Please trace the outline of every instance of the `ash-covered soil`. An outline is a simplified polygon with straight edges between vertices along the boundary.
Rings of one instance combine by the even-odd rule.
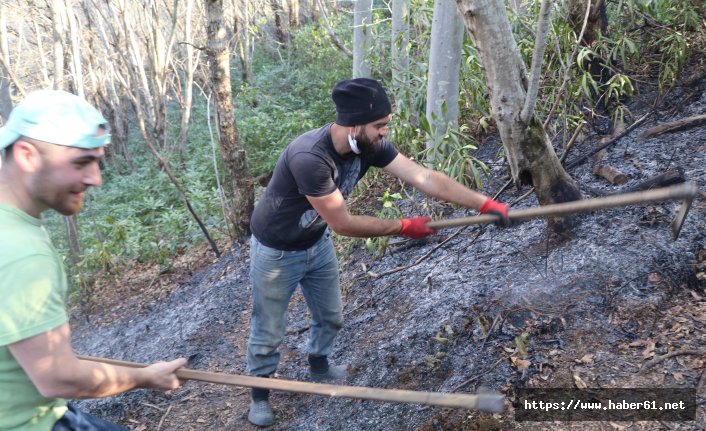
[[[660,429],[705,430],[704,407],[699,405],[696,422],[609,422],[596,415],[596,422],[515,422],[512,402],[519,388],[552,387],[587,387],[612,388],[663,387],[698,388],[698,401],[702,403],[706,354],[706,304],[703,275],[706,270],[706,200],[697,197],[678,240],[673,242],[669,225],[679,205],[672,201],[599,211],[578,216],[576,225],[567,238],[549,237],[545,220],[529,221],[504,230],[493,226],[443,230],[426,241],[406,241],[394,237],[385,256],[374,261],[364,249],[340,249],[345,322],[331,360],[350,364],[347,385],[427,391],[474,393],[483,387],[503,393],[508,399],[504,414],[496,414],[278,392],[270,396],[278,418],[271,430],[553,430],[576,429],[656,430]],[[78,308],[73,312],[74,346],[80,354],[144,362],[187,356],[190,368],[236,374],[244,373],[250,309],[249,259],[246,247],[234,246],[226,255],[166,295],[151,300],[147,290],[88,316]],[[630,181],[617,187],[592,174],[592,159],[568,171],[588,197],[623,190],[670,169],[681,167],[685,177],[706,192],[706,130],[703,126],[644,140],[638,136],[651,126],[706,112],[706,81],[701,86],[675,90],[647,121],[610,146],[603,162],[625,173]],[[246,420],[250,392],[244,388],[189,382],[170,394],[141,390],[106,399],[81,402],[87,410],[136,430],[255,430]],[[278,378],[306,380],[307,312],[300,293],[292,301]],[[485,193],[492,194],[503,184],[506,173],[494,142],[480,149],[478,157],[495,167]],[[569,154],[568,163],[598,146],[604,137],[589,135]],[[654,95],[638,95],[632,109],[637,119],[649,111]],[[508,190],[498,199],[510,203],[528,190]],[[514,209],[538,205],[533,195],[519,202]],[[688,106],[678,106],[686,95],[697,92]],[[459,210],[449,216],[464,216]]]

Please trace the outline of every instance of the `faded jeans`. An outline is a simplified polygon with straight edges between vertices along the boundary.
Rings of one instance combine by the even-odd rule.
[[[52,431],[128,431],[128,429],[92,416],[82,411],[71,403],[67,403],[68,411],[55,424],[52,429]]]
[[[250,258],[250,276],[253,288],[253,307],[247,357],[247,370],[251,375],[264,376],[272,375],[276,370],[280,357],[278,350],[285,334],[288,304],[297,286],[301,286],[303,294],[311,315],[309,337],[307,344],[307,354],[318,356],[327,356],[331,353],[334,340],[342,325],[342,305],[339,280],[338,263],[330,234],[327,230],[320,240],[308,249],[296,251],[286,251],[274,249],[261,244],[253,235],[251,239]]]

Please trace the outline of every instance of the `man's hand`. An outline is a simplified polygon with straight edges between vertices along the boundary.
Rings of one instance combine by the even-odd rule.
[[[485,201],[483,205],[479,209],[480,214],[490,214],[495,215],[499,217],[498,221],[494,223],[499,226],[506,227],[510,226],[510,220],[508,216],[508,207],[505,205],[490,198]]]
[[[177,377],[175,373],[177,369],[182,368],[186,363],[186,359],[181,358],[168,362],[160,362],[154,363],[145,368],[146,378],[147,381],[145,386],[147,387],[164,391],[172,390],[178,388],[182,383]]]
[[[415,239],[421,239],[429,235],[435,234],[436,230],[430,228],[426,225],[431,219],[428,217],[413,217],[411,218],[405,218],[401,219],[402,227],[399,233],[402,235]]]

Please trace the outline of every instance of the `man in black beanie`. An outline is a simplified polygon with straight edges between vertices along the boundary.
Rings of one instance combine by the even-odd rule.
[[[417,240],[436,232],[427,226],[428,217],[416,217],[391,220],[348,214],[345,201],[355,185],[371,166],[381,168],[424,193],[443,200],[497,215],[499,224],[509,225],[506,206],[467,188],[440,172],[423,167],[400,154],[386,138],[392,106],[382,85],[374,79],[357,78],[341,81],[334,86],[332,94],[337,113],[336,122],[305,133],[297,138],[285,148],[277,163],[271,180],[255,209],[251,221],[252,236],[250,253],[251,263],[250,274],[253,286],[253,308],[247,358],[247,370],[251,375],[268,377],[276,371],[280,356],[277,350],[284,337],[288,302],[299,284],[311,313],[310,330],[307,349],[311,380],[319,382],[344,379],[347,374],[346,365],[330,365],[327,358],[331,352],[335,337],[342,325],[342,306],[339,282],[338,263],[328,228],[341,235],[356,237],[374,237],[400,234]],[[248,419],[254,424],[264,427],[273,423],[274,415],[268,400],[269,390],[254,388]]]

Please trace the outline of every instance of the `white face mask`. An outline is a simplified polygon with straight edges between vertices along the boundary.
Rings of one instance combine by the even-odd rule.
[[[357,141],[349,132],[348,137],[348,141],[352,151],[356,154],[361,154],[361,150],[360,150],[357,145]]]

